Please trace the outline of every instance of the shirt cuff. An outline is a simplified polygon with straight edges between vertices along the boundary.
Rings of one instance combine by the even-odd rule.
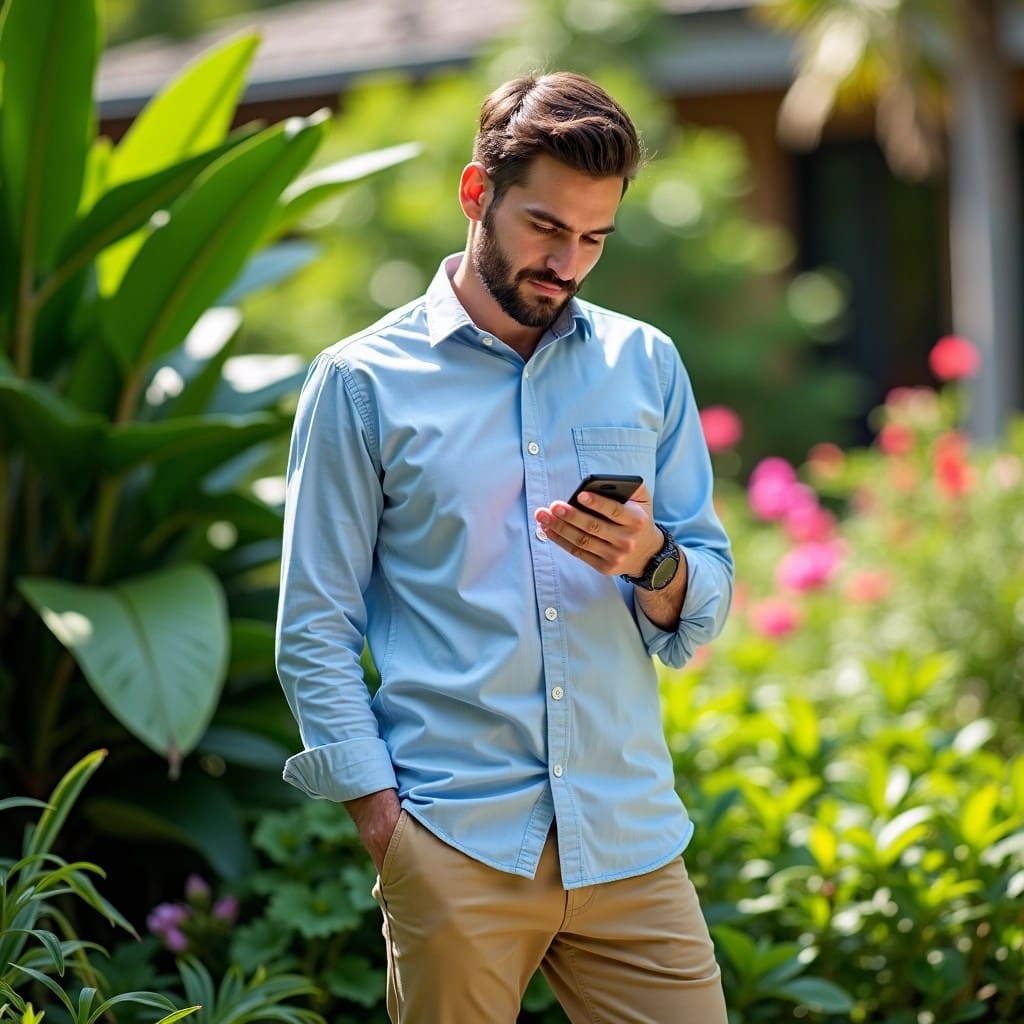
[[[382,739],[367,737],[329,744],[295,754],[286,761],[282,778],[310,797],[346,802],[384,789],[397,789],[397,780],[387,747]]]
[[[687,565],[687,592],[681,609],[678,626],[667,631],[651,621],[638,602],[634,602],[637,623],[648,652],[653,655],[668,655],[671,659],[668,663],[675,665],[680,653],[685,661],[691,657],[696,647],[711,640],[720,630],[728,602],[723,595],[721,573],[704,564],[704,556],[700,552],[679,547]],[[674,647],[682,647],[681,651],[668,652]]]

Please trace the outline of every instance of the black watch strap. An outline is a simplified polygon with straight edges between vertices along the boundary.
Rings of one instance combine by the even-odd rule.
[[[676,576],[682,556],[677,544],[667,529],[660,524],[656,524],[664,537],[664,545],[649,561],[642,575],[638,576],[622,575],[623,579],[634,585],[650,591],[661,590],[668,586]]]

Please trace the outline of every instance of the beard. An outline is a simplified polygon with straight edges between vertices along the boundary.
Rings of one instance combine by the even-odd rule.
[[[524,269],[513,273],[511,260],[498,241],[493,222],[493,207],[487,209],[481,223],[481,229],[471,254],[473,268],[489,293],[497,302],[505,314],[523,326],[546,330],[554,324],[578,290],[578,282],[562,280],[550,270]],[[560,300],[537,293],[529,295],[521,291],[522,286],[531,280],[554,285],[565,290],[565,298]]]

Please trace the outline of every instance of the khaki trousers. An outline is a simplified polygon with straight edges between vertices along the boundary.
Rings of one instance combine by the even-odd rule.
[[[566,891],[562,886],[554,834],[548,839],[534,880],[492,869],[448,846],[403,810],[385,857],[374,894],[383,911],[388,960],[387,1008],[392,1024],[515,1024],[524,989],[539,966],[573,1024],[726,1024],[726,1009],[713,948],[694,889],[681,859],[647,875]]]

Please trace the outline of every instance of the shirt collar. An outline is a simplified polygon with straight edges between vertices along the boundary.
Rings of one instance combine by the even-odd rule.
[[[451,280],[462,258],[463,253],[455,253],[443,259],[426,292],[425,298],[428,334],[431,346],[435,346],[468,326],[476,334],[481,334],[480,329],[473,322],[455,294]],[[592,326],[589,315],[574,297],[559,318],[545,334],[545,339],[558,340],[577,333],[584,342],[592,336]]]

